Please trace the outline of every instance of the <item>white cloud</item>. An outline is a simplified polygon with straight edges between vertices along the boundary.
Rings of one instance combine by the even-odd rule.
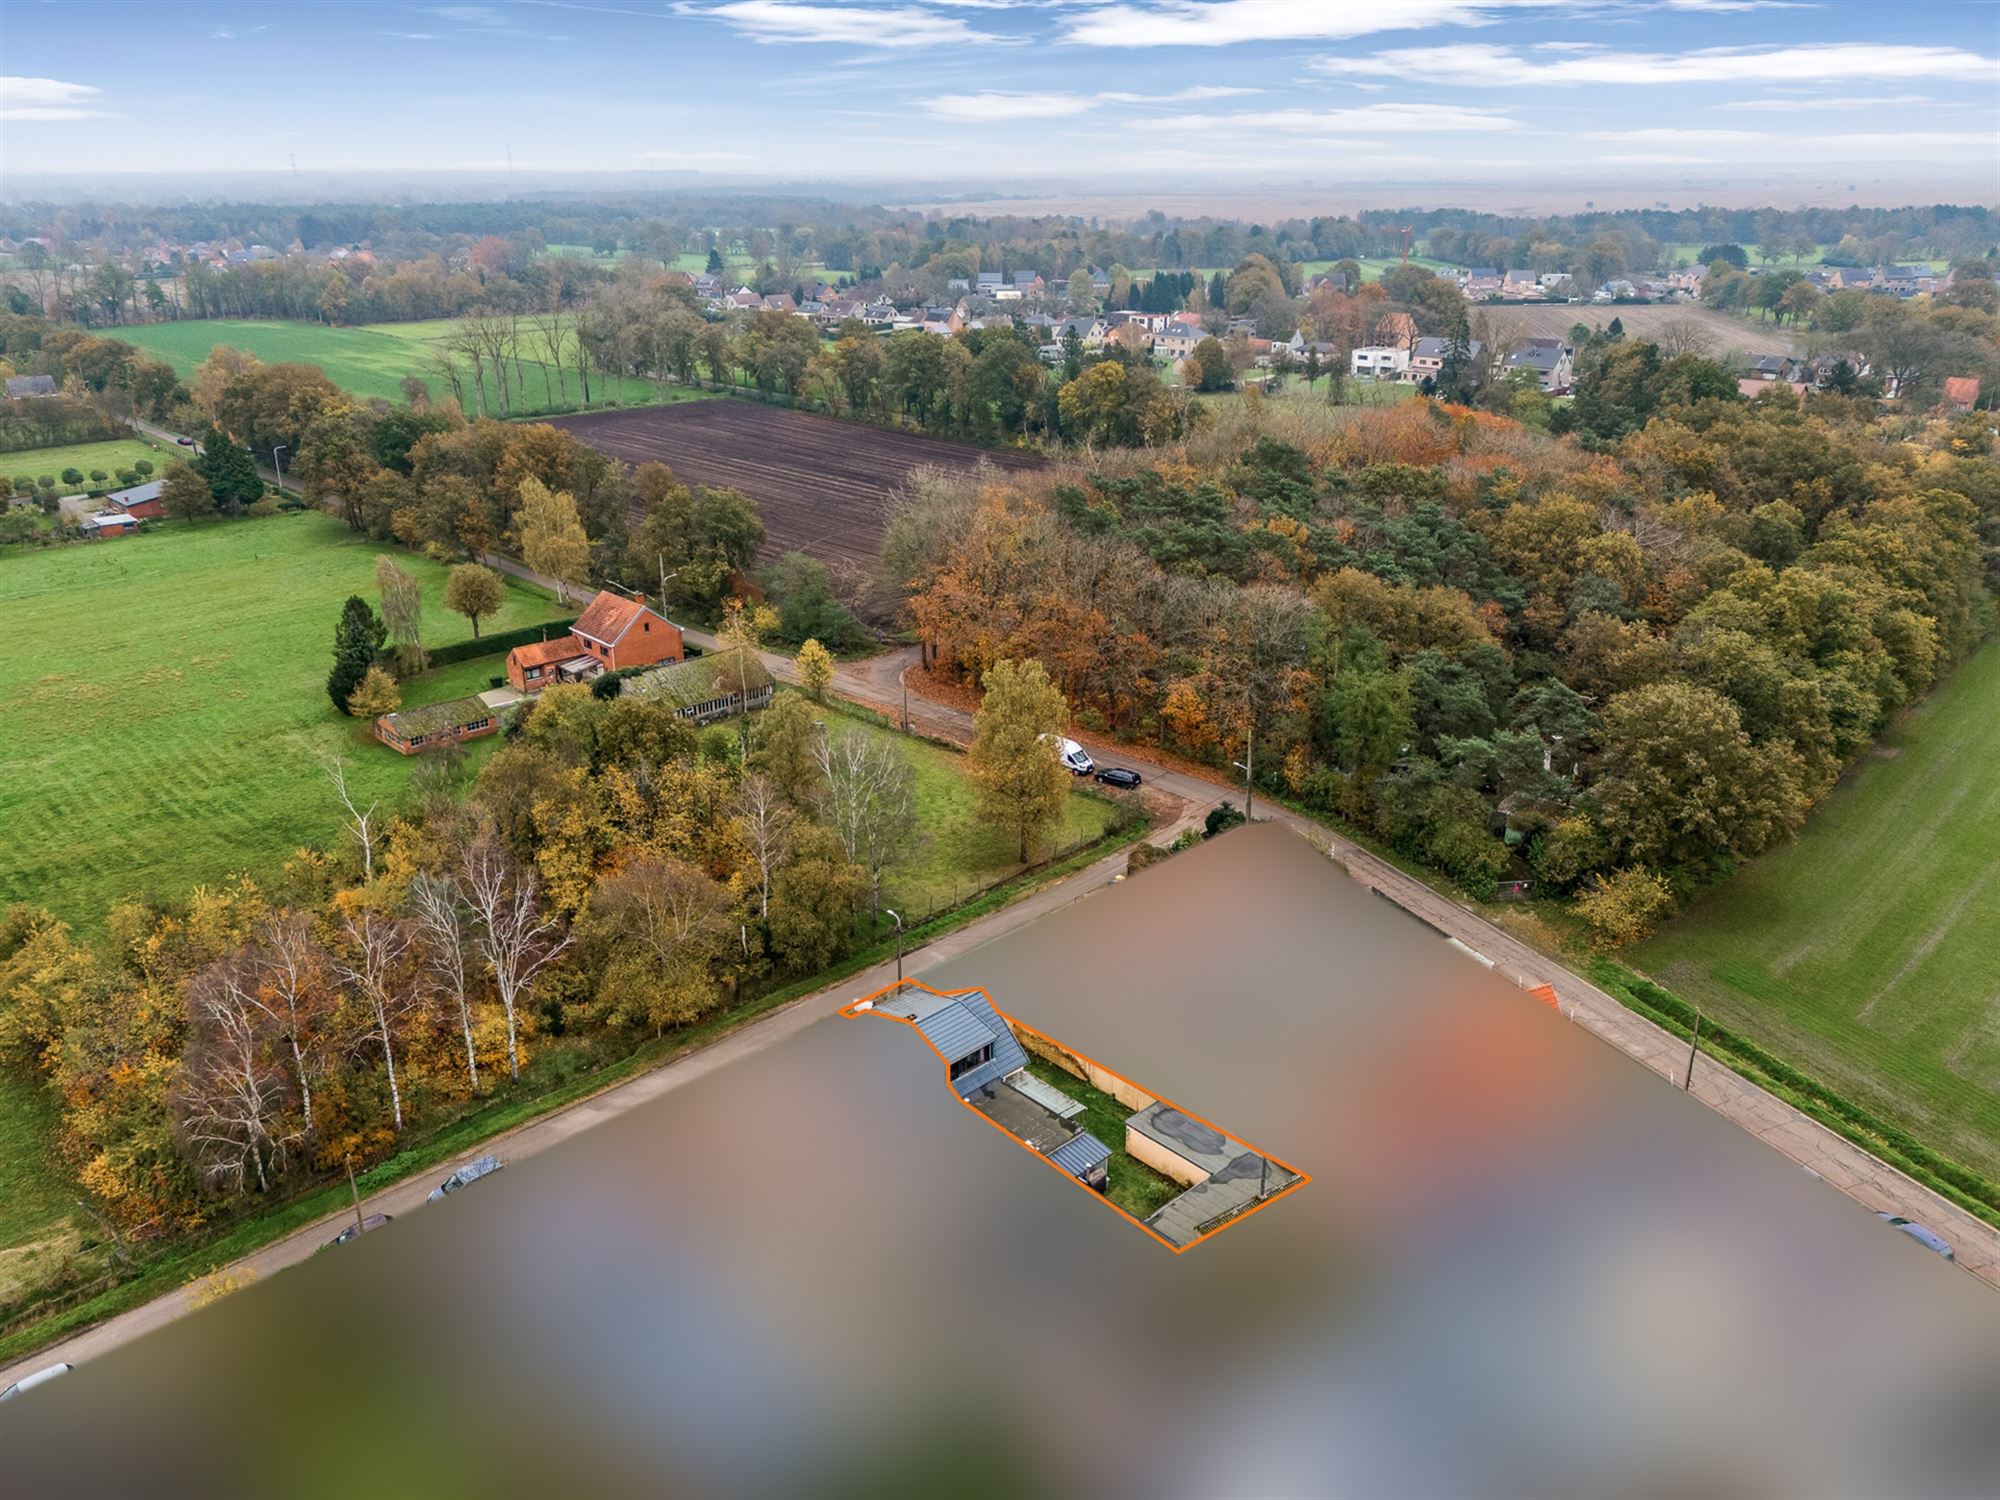
[[[1067,117],[1087,112],[1096,106],[1092,97],[1068,93],[1014,93],[990,91],[972,94],[936,96],[919,101],[927,112],[938,118],[963,122],[986,122]]]
[[[213,26],[210,33],[210,40],[229,41],[245,36],[253,35],[270,29],[268,24],[245,28],[224,24]]]
[[[1517,121],[1503,111],[1465,106],[1390,103],[1381,105],[1323,110],[1302,108],[1223,115],[1205,114],[1168,117],[1157,122],[1153,128],[1226,133],[1272,132],[1290,135],[1332,131],[1376,135],[1389,134],[1511,131],[1519,128]]]
[[[1622,153],[1595,156],[1594,160],[1600,163],[1626,165],[1704,165],[1713,164],[1714,158],[1663,153]]]
[[[1195,85],[1170,93],[1153,95],[1113,90],[1090,95],[1067,92],[983,91],[971,94],[933,96],[918,101],[929,114],[941,119],[978,123],[1015,120],[1064,118],[1088,112],[1100,104],[1165,105],[1261,93],[1257,88],[1214,85]]]
[[[658,163],[677,163],[743,161],[756,159],[747,153],[722,151],[698,151],[653,150],[639,153],[639,160]]]
[[[1442,25],[1483,25],[1506,0],[1359,0],[1158,0],[1151,4],[1115,3],[1083,11],[1071,18],[1061,39],[1076,44],[1121,48],[1169,46],[1213,46],[1256,41],[1335,40],[1395,30],[1413,30]]]
[[[996,41],[1002,38],[973,30],[963,19],[911,6],[879,7],[800,3],[790,0],[727,0],[723,4],[700,6],[684,3],[675,7],[682,14],[719,20],[759,44],[841,44],[890,50]]]
[[[2000,81],[2000,61],[1955,47],[1860,43],[1818,43],[1776,48],[1713,48],[1684,53],[1598,52],[1538,61],[1506,46],[1467,43],[1439,47],[1387,50],[1370,56],[1320,59],[1314,67],[1336,75],[1353,72],[1418,80],[1434,86],[1497,87],[1584,84],[1677,84],[1743,82],[1761,85],[1791,82],[1932,78],[1987,82]]]
[[[98,107],[103,91],[95,86],[44,78],[0,76],[0,121],[58,121],[106,117],[111,112]]]
[[[1794,96],[1724,102],[1711,107],[1725,111],[1786,113],[1828,111],[1846,111],[1870,108],[1926,104],[1934,102],[1929,96],[1918,94],[1868,96],[1864,95],[1812,97]]]
[[[1663,145],[1731,145],[1769,139],[1763,131],[1666,127],[1656,127],[1620,131],[1584,132],[1582,138],[1599,141]]]

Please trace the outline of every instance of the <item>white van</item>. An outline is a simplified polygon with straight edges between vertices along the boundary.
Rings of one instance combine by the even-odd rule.
[[[64,1375],[74,1368],[71,1363],[65,1362],[47,1367],[30,1374],[0,1391],[0,1402],[8,1401]]]
[[[1072,739],[1062,738],[1056,740],[1060,762],[1076,776],[1088,776],[1095,770],[1094,762],[1082,746]],[[1048,741],[1056,737],[1044,735],[1041,739]]]

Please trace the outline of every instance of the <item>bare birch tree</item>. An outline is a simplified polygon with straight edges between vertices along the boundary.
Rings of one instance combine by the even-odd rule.
[[[275,912],[260,922],[250,954],[256,982],[252,997],[289,1050],[301,1105],[304,1133],[309,1139],[316,1133],[311,1082],[324,1065],[324,1051],[333,998],[328,956],[313,932],[309,918],[298,912]]]
[[[470,955],[465,924],[466,913],[457,889],[449,880],[421,874],[411,883],[409,898],[425,968],[437,988],[455,1004],[460,1021],[471,1088],[475,1094],[479,1086],[468,979]]]
[[[813,751],[825,779],[824,804],[828,823],[835,830],[850,861],[861,866],[869,876],[872,908],[879,913],[881,881],[887,868],[907,852],[915,836],[914,775],[908,762],[886,741],[851,727],[838,735],[821,735]]]
[[[374,1039],[381,1046],[385,1061],[395,1131],[400,1132],[404,1123],[395,1051],[400,1022],[412,1003],[408,992],[398,988],[399,969],[412,941],[411,930],[403,923],[370,910],[345,919],[346,948],[336,960],[337,971],[367,1005],[373,1024]]]
[[[348,787],[343,760],[337,753],[329,752],[320,759],[322,766],[348,814],[349,820],[343,831],[357,844],[362,857],[364,883],[372,880],[375,833],[374,822],[379,803],[370,803],[365,811],[359,808]]]
[[[757,873],[760,917],[768,922],[773,877],[788,845],[793,814],[769,777],[760,772],[751,772],[744,777],[739,787],[736,800],[738,830]]]
[[[544,914],[539,901],[538,882],[532,870],[518,867],[496,838],[484,835],[468,843],[460,863],[461,889],[474,921],[475,948],[491,973],[506,1021],[510,1076],[519,1080],[518,1011],[540,970],[567,948],[572,938],[567,933],[557,937],[557,918]]]
[[[283,1123],[284,1071],[272,1062],[267,1013],[255,998],[255,971],[239,957],[211,967],[192,982],[188,993],[191,1033],[177,1094],[180,1123],[206,1178],[240,1192],[253,1172],[259,1192],[269,1191],[272,1174],[282,1171],[287,1147],[297,1136]]]

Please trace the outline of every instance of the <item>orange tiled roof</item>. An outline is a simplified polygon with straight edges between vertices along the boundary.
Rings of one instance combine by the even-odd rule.
[[[580,655],[588,654],[586,648],[575,635],[566,634],[558,638],[513,648],[508,654],[509,663],[523,668],[547,665],[567,660]]]
[[[615,645],[629,628],[643,615],[650,613],[641,602],[614,594],[607,590],[599,593],[571,627],[577,634],[608,645]]]

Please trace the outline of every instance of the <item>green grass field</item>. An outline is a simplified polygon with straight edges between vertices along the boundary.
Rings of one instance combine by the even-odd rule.
[[[74,467],[87,475],[100,468],[110,477],[109,483],[115,485],[118,471],[130,467],[139,460],[149,460],[155,465],[156,475],[166,459],[176,455],[175,447],[131,439],[109,441],[0,453],[0,473],[12,477],[27,476],[38,479],[45,474],[59,479],[64,469]]]
[[[1007,833],[977,821],[975,792],[965,773],[963,756],[938,746],[862,722],[861,727],[895,745],[913,765],[918,821],[922,832],[912,855],[885,878],[886,904],[899,908],[911,925],[971,897],[977,891],[1019,872],[1018,846]],[[1108,799],[1077,794],[1067,799],[1063,816],[1040,854],[1073,847],[1100,838],[1113,823],[1118,809]]]
[[[1993,725],[2000,719],[2000,645],[1989,644],[1885,737],[1875,753],[1816,811],[1797,843],[1756,861],[1629,957],[1674,992],[1944,1153],[1990,1176],[2000,1172],[2000,858],[2000,756],[1994,753]]]
[[[347,595],[372,596],[376,545],[355,539],[331,517],[300,514],[192,527],[175,522],[136,538],[0,558],[0,671],[9,685],[0,703],[0,823],[14,835],[0,844],[0,905],[22,899],[48,907],[83,930],[96,928],[111,901],[146,890],[170,897],[239,871],[268,876],[302,844],[327,844],[336,837],[341,812],[314,759],[327,749],[344,752],[359,796],[394,802],[414,762],[387,750],[334,710],[324,691],[334,625]],[[470,636],[469,626],[442,606],[443,567],[405,554],[398,559],[425,583],[428,643],[439,646]],[[408,685],[407,702],[426,702],[485,686],[498,658],[458,664]],[[552,600],[512,587],[500,616],[481,623],[487,633],[558,616]]]
[[[402,401],[401,380],[410,375],[426,381],[435,397],[447,394],[439,377],[425,368],[428,345],[451,331],[451,319],[347,328],[300,322],[217,319],[142,325],[119,330],[119,336],[166,359],[183,377],[191,376],[214,347],[222,345],[252,353],[267,363],[301,362],[320,366],[335,384],[359,397]],[[526,395],[514,397],[515,409],[537,409],[562,403],[557,380],[550,372],[546,386],[552,394],[545,401],[544,364],[526,355],[546,353],[524,322]],[[615,404],[635,405],[690,398],[694,393],[623,377],[609,383],[608,395]],[[570,405],[579,399],[574,375],[567,376]],[[468,369],[466,380],[469,402],[472,384]],[[593,397],[599,381],[593,376]]]

